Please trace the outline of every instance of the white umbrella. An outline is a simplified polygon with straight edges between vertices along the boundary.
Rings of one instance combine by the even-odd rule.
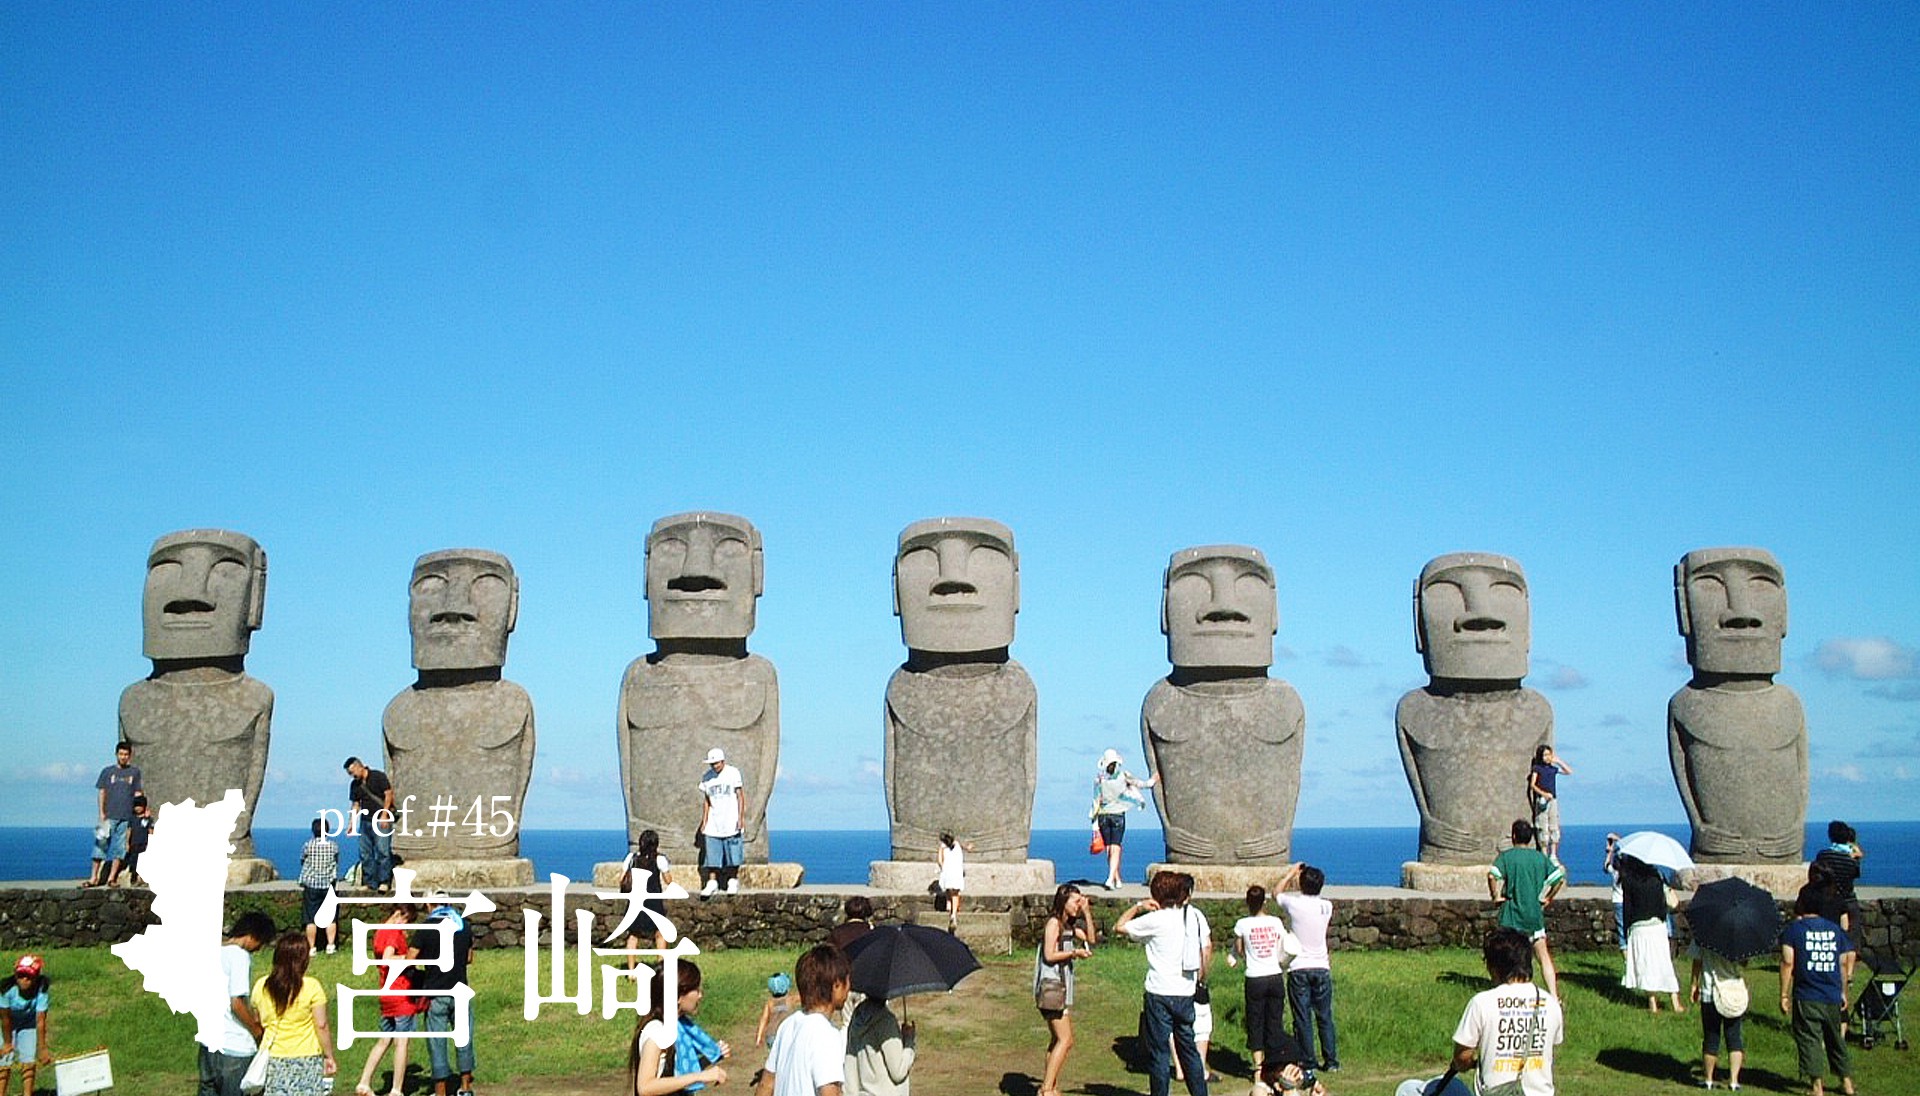
[[[1653,831],[1637,831],[1623,837],[1616,846],[1616,856],[1628,856],[1655,867],[1662,867],[1677,871],[1692,870],[1695,866],[1685,848],[1675,838]]]

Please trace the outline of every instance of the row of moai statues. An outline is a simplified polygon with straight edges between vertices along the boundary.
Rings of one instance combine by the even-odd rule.
[[[1037,695],[1030,676],[1010,656],[1019,604],[1019,566],[1011,529],[984,518],[941,518],[912,523],[900,535],[894,561],[894,603],[908,655],[886,686],[884,745],[893,860],[924,865],[943,832],[969,843],[979,864],[1026,864],[1037,771]],[[1163,577],[1161,623],[1172,671],[1148,691],[1140,721],[1171,862],[1251,867],[1286,863],[1299,791],[1306,721],[1298,692],[1270,674],[1278,617],[1275,575],[1259,549],[1219,544],[1174,552]],[[766,816],[779,755],[779,695],[773,664],[746,650],[765,576],[761,536],[747,519],[695,511],[658,520],[646,538],[645,589],[653,651],[629,665],[620,690],[617,732],[629,841],[652,828],[670,859],[694,861],[695,784],[708,750],[718,746],[744,773],[746,863],[768,862]],[[1787,622],[1783,575],[1772,555],[1756,548],[1690,551],[1675,569],[1675,603],[1694,677],[1669,703],[1669,755],[1699,861],[1766,864],[1797,863],[1807,798],[1807,740],[1800,702],[1775,681]],[[1521,683],[1528,673],[1529,599],[1521,566],[1502,555],[1459,553],[1431,560],[1415,584],[1416,643],[1431,681],[1402,698],[1396,715],[1398,745],[1420,818],[1421,864],[1484,865],[1497,853],[1512,818],[1526,816],[1524,777],[1535,747],[1554,741],[1550,704]],[[217,529],[163,535],[151,549],[143,603],[144,647],[154,671],[120,698],[120,734],[134,744],[154,801],[211,801],[239,787],[247,805],[234,830],[237,857],[252,858],[251,819],[265,774],[273,692],[244,671],[251,633],[263,623],[266,554],[250,537]],[[496,552],[460,548],[423,554],[413,568],[408,609],[416,680],[389,703],[383,718],[387,770],[397,788],[498,805],[519,820],[533,769],[535,716],[526,690],[501,677],[520,593],[511,562]],[[428,835],[424,827],[396,836],[394,848],[411,863],[508,861],[518,857],[518,825]]]

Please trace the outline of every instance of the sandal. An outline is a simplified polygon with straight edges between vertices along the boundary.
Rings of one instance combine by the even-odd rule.
[[[356,1085],[354,1092],[355,1096],[376,1096],[372,1089],[367,1085],[363,1083]]]

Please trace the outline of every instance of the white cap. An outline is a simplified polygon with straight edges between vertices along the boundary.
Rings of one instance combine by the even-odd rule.
[[[716,763],[723,763],[725,759],[724,751],[718,747],[711,748],[706,757],[706,763],[710,765]]]

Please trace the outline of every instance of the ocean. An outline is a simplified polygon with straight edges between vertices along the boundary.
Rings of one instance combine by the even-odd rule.
[[[1401,864],[1417,855],[1417,829],[1410,827],[1295,829],[1293,857],[1323,867],[1330,885],[1398,886]],[[775,830],[771,835],[772,860],[803,863],[808,884],[865,884],[870,861],[888,858],[888,833],[883,830]],[[93,840],[90,827],[0,827],[0,880],[85,879]],[[590,879],[594,863],[621,859],[626,847],[621,831],[529,830],[522,834],[522,855],[532,859],[542,882],[555,871],[577,881]],[[1855,823],[1866,855],[1862,885],[1920,887],[1920,821]],[[1060,881],[1104,878],[1104,860],[1087,854],[1088,829],[1034,831],[1030,856],[1053,861]],[[1567,826],[1561,853],[1574,883],[1600,884],[1606,826]],[[275,863],[284,879],[297,877],[299,850],[309,835],[306,829],[260,829],[255,832],[256,849]],[[1126,872],[1136,882],[1146,864],[1164,855],[1159,830],[1135,826],[1127,841]],[[1825,820],[1807,826],[1806,857],[1825,846]],[[1666,833],[1686,843],[1689,831],[1683,823],[1637,827]],[[353,841],[343,843],[343,860],[349,864],[355,857]]]

